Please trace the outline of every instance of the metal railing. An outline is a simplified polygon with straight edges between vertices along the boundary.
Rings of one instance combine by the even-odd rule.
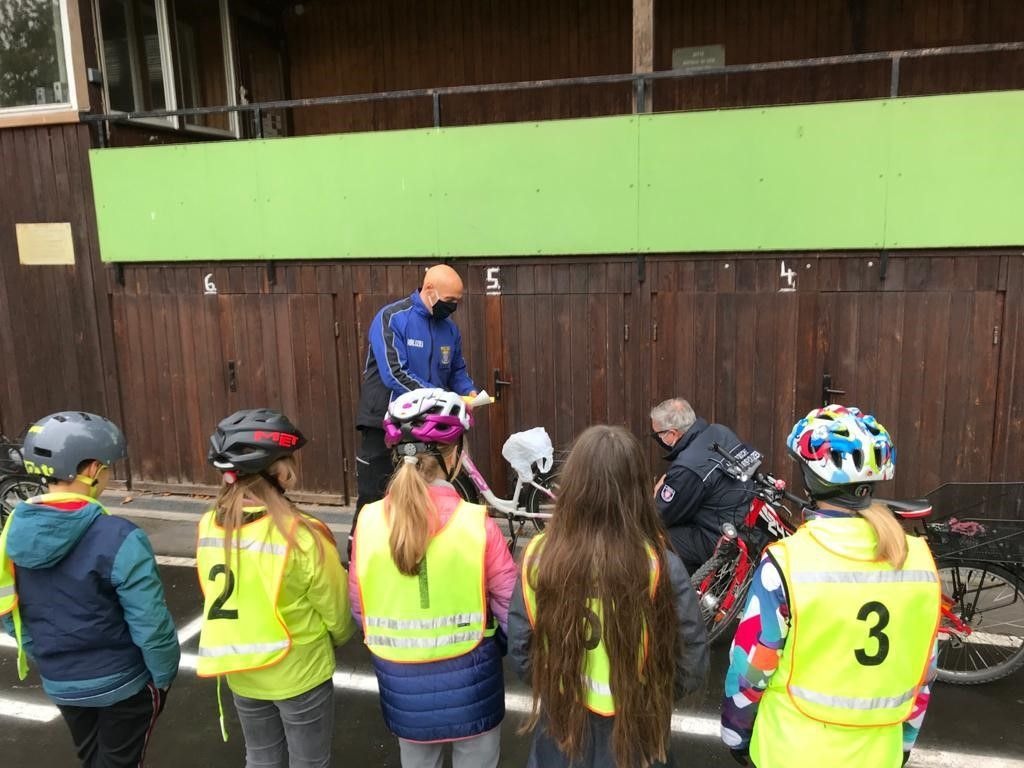
[[[442,98],[456,96],[516,92],[557,88],[602,85],[631,84],[633,88],[635,113],[647,113],[647,93],[651,84],[662,81],[691,79],[721,75],[734,75],[888,61],[891,69],[889,97],[899,96],[901,62],[907,59],[1024,51],[1024,42],[1011,42],[888,51],[736,65],[689,70],[669,70],[653,72],[576,77],[477,85],[450,86],[284,100],[222,106],[96,114],[82,114],[81,121],[100,124],[100,147],[106,146],[106,124],[143,119],[185,117],[235,113],[251,113],[257,128],[256,138],[263,138],[262,115],[266,111],[430,98],[432,104],[434,127],[440,127],[442,118]]]

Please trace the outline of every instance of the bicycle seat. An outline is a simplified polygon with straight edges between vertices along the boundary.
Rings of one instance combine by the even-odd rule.
[[[901,519],[907,520],[916,519],[921,519],[930,516],[933,510],[932,505],[927,499],[907,500],[900,501],[880,498],[874,500],[887,506],[894,515]]]

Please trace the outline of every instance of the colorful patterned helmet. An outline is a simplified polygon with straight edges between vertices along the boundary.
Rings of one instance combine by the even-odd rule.
[[[287,417],[277,411],[263,408],[238,411],[219,422],[215,433],[210,438],[210,447],[208,453],[208,462],[222,473],[232,472],[238,475],[253,475],[264,471],[278,460],[294,453],[306,443],[306,439]]]
[[[787,441],[788,449],[801,465],[806,485],[813,497],[826,498],[849,494],[855,497],[870,497],[872,484],[893,478],[895,465],[895,448],[888,432],[873,416],[862,413],[858,408],[830,405],[812,411],[795,425]]]
[[[464,400],[457,394],[440,389],[421,388],[402,394],[390,403],[384,422],[385,442],[388,447],[394,447],[400,443],[457,444],[473,422],[471,414]]]

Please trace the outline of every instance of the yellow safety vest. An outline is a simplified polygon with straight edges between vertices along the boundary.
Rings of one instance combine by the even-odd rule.
[[[817,530],[827,525],[833,538],[839,526],[846,541],[875,541],[871,525],[861,518],[845,519],[811,520],[794,535],[768,548],[777,555],[786,584],[791,624],[778,667],[760,704],[751,751],[756,765],[815,765],[841,743],[855,744],[863,765],[884,765],[900,756],[901,725],[910,715],[919,690],[925,679],[939,622],[941,591],[935,565],[925,540],[908,536],[908,555],[904,566],[897,570],[885,561],[858,560],[827,548]],[[775,763],[761,759],[760,751],[778,739],[778,734],[787,734],[786,742],[798,741],[811,762],[802,762],[789,752]]]
[[[27,677],[28,665],[22,642],[22,622],[18,602],[16,586],[15,566],[6,553],[7,539],[15,513],[11,513],[0,536],[0,616],[11,613],[18,650],[17,663],[19,677],[22,681]],[[78,494],[61,492],[43,494],[28,501],[32,503],[61,502],[80,500],[97,505],[103,514],[109,514],[105,507],[93,498]]]
[[[603,609],[599,600],[591,599],[588,604],[592,632],[598,637],[597,645],[585,653],[582,675],[585,686],[585,706],[592,712],[605,716],[613,716],[616,710],[610,683],[611,679],[610,663],[603,637]],[[524,555],[521,580],[528,618],[533,627],[536,622],[536,594],[532,585],[531,574],[535,572],[539,559],[536,555],[536,551],[545,536],[541,534],[532,539]],[[654,595],[660,574],[660,562],[653,547],[648,542],[646,546],[651,565],[650,594]],[[646,628],[644,638],[644,647],[639,653],[641,667],[646,653]]]
[[[394,563],[390,549],[390,525],[385,512],[385,501],[378,501],[362,508],[357,522],[355,563],[363,616],[364,642],[375,656],[398,663],[420,663],[458,657],[470,652],[487,636],[494,634],[495,628],[487,625],[487,603],[485,579],[486,531],[486,507],[461,501],[446,525],[430,540],[418,574],[414,576],[403,574]]]
[[[291,648],[291,637],[277,604],[290,549],[287,539],[278,531],[268,514],[240,527],[231,541],[232,563],[225,563],[224,530],[216,521],[216,510],[205,513],[199,524],[197,550],[197,570],[204,597],[204,620],[199,641],[197,674],[203,678],[270,666],[282,660]]]

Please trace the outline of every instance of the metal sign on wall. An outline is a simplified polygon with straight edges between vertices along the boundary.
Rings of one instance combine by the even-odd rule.
[[[674,48],[672,52],[672,70],[694,70],[725,67],[725,48],[723,44],[704,46]]]

